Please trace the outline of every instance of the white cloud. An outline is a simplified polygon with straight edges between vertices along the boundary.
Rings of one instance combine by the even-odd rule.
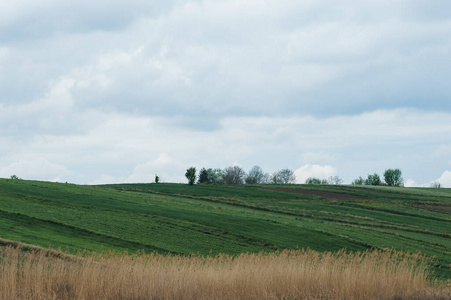
[[[107,174],[101,174],[99,177],[92,181],[87,184],[93,185],[104,184],[112,184],[122,182],[124,182],[124,180],[120,178],[115,177]]]
[[[320,166],[322,165],[312,165],[308,164],[301,167],[295,171],[296,178],[298,183],[305,183],[305,182],[308,178],[313,177],[321,179],[326,179],[337,174],[337,170],[332,166],[328,165]]]
[[[46,159],[37,157],[33,159],[20,159],[0,168],[0,177],[9,177],[14,174],[20,178],[27,179],[34,179],[38,178],[42,180],[55,181],[59,181],[62,177],[66,177],[72,175],[72,172],[68,168],[63,165],[58,164],[50,161]]]
[[[420,184],[411,179],[409,179],[405,181],[404,184],[405,187],[428,187],[430,186],[430,182],[429,184]]]
[[[141,164],[137,165],[134,169],[132,175],[125,180],[128,182],[154,182],[155,176],[158,175],[161,183],[169,180],[171,182],[183,182],[184,169],[186,165],[172,158],[166,153],[163,152],[154,160]]]
[[[298,117],[283,118],[255,117],[230,117],[216,120],[212,130],[204,130],[210,126],[200,118],[198,127],[195,119],[152,117],[107,112],[89,111],[76,115],[78,131],[61,134],[42,133],[20,141],[8,135],[2,136],[0,148],[3,152],[0,167],[22,160],[33,160],[39,157],[65,167],[74,172],[69,174],[63,171],[59,175],[62,181],[81,183],[123,181],[134,181],[153,182],[156,172],[164,181],[184,182],[184,172],[189,166],[223,168],[236,164],[248,170],[255,165],[260,165],[268,174],[283,168],[294,169],[301,164],[296,174],[300,183],[310,176],[325,178],[336,174],[349,183],[359,176],[365,177],[376,172],[380,174],[387,168],[400,167],[404,177],[418,182],[428,182],[435,179],[443,164],[434,164],[435,161],[450,160],[449,154],[444,151],[433,152],[443,141],[443,136],[451,132],[450,115],[445,113],[421,113],[415,110],[396,110],[367,113],[357,116],[344,116],[328,118]],[[36,179],[50,178],[36,172]]]
[[[405,187],[417,187],[418,185],[414,180],[410,179],[409,179],[405,181],[404,184]]]
[[[447,170],[442,173],[442,175],[435,181],[440,183],[442,187],[447,188],[451,188],[451,171]]]
[[[151,181],[160,167],[167,171],[166,181],[183,181],[183,171],[190,166],[223,168],[236,163],[247,169],[258,163],[267,172],[304,165],[333,166],[348,183],[355,178],[396,166],[402,168],[404,176],[418,182],[428,182],[451,165],[450,146],[444,139],[451,131],[449,75],[451,46],[451,4],[423,2],[416,3],[380,1],[374,3],[349,1],[332,5],[326,1],[297,0],[277,1],[240,1],[236,0],[174,1],[39,1],[20,0],[1,3],[0,12],[0,130],[1,168],[22,160],[27,161],[38,157],[75,171],[60,177],[76,182],[112,181],[129,179]],[[157,160],[163,152],[172,160],[163,164]]]

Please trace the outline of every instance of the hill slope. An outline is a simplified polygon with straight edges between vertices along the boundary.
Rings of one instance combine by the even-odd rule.
[[[271,251],[288,248],[309,248],[320,251],[346,249],[353,251],[374,248],[391,248],[413,252],[420,251],[429,256],[435,256],[435,271],[438,276],[451,277],[451,189],[428,189],[349,186],[316,186],[298,185],[276,186],[221,186],[170,184],[128,184],[97,186],[83,186],[68,184],[32,181],[0,179],[0,238],[19,241],[46,247],[66,247],[70,250],[84,249],[97,250],[102,248],[154,251],[162,253],[196,253],[204,255],[220,253],[237,254],[243,252]]]

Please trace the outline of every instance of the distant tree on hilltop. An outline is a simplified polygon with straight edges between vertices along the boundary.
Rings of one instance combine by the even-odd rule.
[[[225,184],[243,184],[246,173],[241,167],[237,166],[231,166],[224,169],[222,176],[222,178]]]
[[[366,182],[365,181],[360,175],[358,178],[354,180],[351,184],[354,185],[362,185]]]
[[[207,168],[202,168],[199,173],[197,184],[216,184],[221,183],[223,182],[222,177],[223,171],[220,169],[214,169],[210,168],[206,169]]]
[[[338,176],[330,176],[328,179],[328,183],[332,185],[338,185],[343,183],[343,179]]]
[[[366,180],[365,181],[365,185],[371,185],[375,186],[383,184],[382,183],[382,182],[379,175],[376,173],[372,174],[369,174]]]
[[[204,168],[203,168],[199,171],[198,182],[196,183],[200,184],[204,184],[209,183],[208,180],[208,173],[206,169]]]
[[[262,169],[258,166],[254,166],[248,173],[245,179],[246,184],[259,184],[266,183],[267,177],[270,175],[265,174]]]
[[[432,188],[441,188],[441,183],[439,182],[435,181],[431,183],[430,186]]]
[[[385,183],[389,186],[395,186],[399,187],[404,185],[403,179],[401,175],[402,175],[402,173],[400,169],[386,169],[384,173],[384,177]]]
[[[196,169],[195,167],[191,167],[189,168],[188,168],[185,174],[185,176],[188,180],[188,184],[191,185],[193,185],[196,179]]]
[[[282,184],[292,184],[296,183],[296,177],[293,171],[289,169],[283,169],[277,172],[277,173],[280,180]]]
[[[309,177],[305,182],[305,184],[328,184],[328,181],[325,179],[321,179],[313,177]]]

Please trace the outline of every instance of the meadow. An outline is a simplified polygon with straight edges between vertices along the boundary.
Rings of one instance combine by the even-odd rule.
[[[10,245],[15,241],[53,249],[61,248],[73,254],[83,250],[100,252],[110,250],[132,253],[139,251],[174,256],[195,255],[199,257],[213,257],[220,254],[235,257],[245,253],[251,254],[280,252],[289,249],[308,249],[321,253],[328,251],[336,252],[342,249],[349,254],[373,249],[381,251],[388,249],[413,253],[420,252],[427,257],[426,271],[429,278],[445,281],[451,279],[451,189],[405,188],[336,185],[249,185],[227,186],[223,185],[149,184],[126,184],[91,186],[20,180],[0,179],[0,245]]]
[[[445,299],[451,297],[451,290],[449,286],[428,280],[424,256],[391,251],[378,251],[346,253],[345,251],[320,253],[310,250],[284,250],[280,252],[252,254],[244,253],[237,256],[221,255],[203,257],[194,255],[183,256],[136,253],[132,255],[108,251],[100,253],[82,252],[75,256],[63,252],[38,249],[22,251],[21,247],[7,247],[0,249],[0,299],[263,299]]]

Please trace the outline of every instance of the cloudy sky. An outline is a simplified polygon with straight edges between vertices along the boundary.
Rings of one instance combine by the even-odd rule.
[[[185,182],[184,173],[189,166],[221,168],[237,164],[246,170],[257,164],[268,174],[286,167],[295,170],[300,184],[309,176],[324,178],[338,174],[347,184],[357,177],[399,167],[408,186],[425,186],[437,180],[444,186],[451,187],[451,1],[443,0],[390,1],[250,0],[158,1],[130,0],[126,1],[0,0],[0,177],[9,177],[14,174],[25,179],[47,180],[85,184],[121,182],[153,182],[156,173],[165,182]]]

